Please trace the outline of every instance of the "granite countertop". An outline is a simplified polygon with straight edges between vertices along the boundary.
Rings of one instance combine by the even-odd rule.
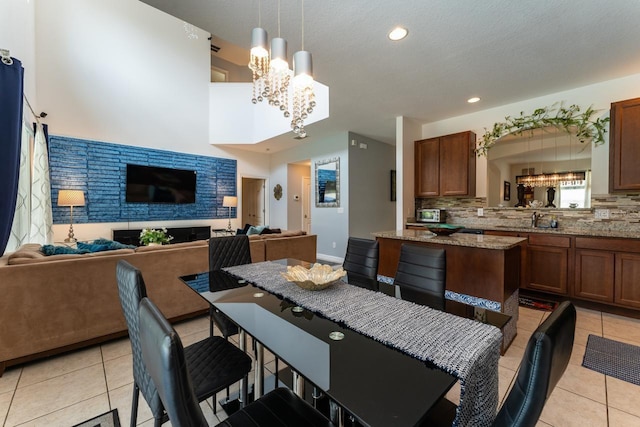
[[[477,235],[471,234],[455,233],[449,236],[438,236],[428,231],[418,230],[396,230],[394,231],[384,231],[371,233],[375,237],[413,241],[417,241],[438,244],[460,246],[499,250],[507,250],[521,243],[526,242],[526,238],[502,236]]]
[[[631,238],[636,239],[640,238],[640,227],[636,227],[623,229],[614,229],[604,230],[590,227],[586,223],[584,227],[577,228],[565,227],[561,225],[557,228],[541,227],[526,227],[494,225],[490,224],[486,225],[472,224],[474,225],[465,225],[466,228],[476,229],[488,231],[504,231],[525,233],[560,234],[576,236],[597,237],[626,238]],[[405,225],[426,227],[426,223],[408,222]]]

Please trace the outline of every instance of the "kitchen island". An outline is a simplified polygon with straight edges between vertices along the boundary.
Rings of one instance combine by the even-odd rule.
[[[526,242],[526,238],[466,234],[456,233],[450,236],[437,236],[427,230],[404,230],[386,231],[372,233],[379,243],[379,281],[392,282],[395,275],[400,255],[401,244],[414,244],[442,249],[446,250],[446,298],[508,314],[513,318],[504,330],[504,342],[503,349],[507,347],[515,336],[518,313],[518,292],[520,280],[520,261],[522,245]]]

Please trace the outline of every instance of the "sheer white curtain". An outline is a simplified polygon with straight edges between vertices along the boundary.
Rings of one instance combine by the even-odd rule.
[[[31,187],[31,216],[30,243],[50,244],[53,240],[52,217],[51,194],[49,167],[47,145],[44,130],[41,124],[37,124],[37,128],[35,138],[33,156],[33,169]]]
[[[31,205],[31,147],[34,134],[31,126],[24,122],[23,123],[21,142],[20,169],[19,176],[17,202],[10,236],[6,248],[6,252],[13,252],[23,244],[29,242]]]

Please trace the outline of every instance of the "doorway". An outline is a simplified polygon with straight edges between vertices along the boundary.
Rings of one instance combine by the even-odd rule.
[[[311,178],[308,176],[302,178],[302,228],[307,234],[311,234]]]
[[[265,209],[266,205],[265,194],[266,196],[265,185],[265,179],[261,178],[250,178],[242,177],[242,225],[249,224],[256,226],[264,225],[266,212]]]

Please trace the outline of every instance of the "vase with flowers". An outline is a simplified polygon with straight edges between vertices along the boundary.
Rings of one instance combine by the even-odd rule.
[[[150,246],[157,245],[161,245],[169,243],[173,238],[173,237],[167,234],[167,228],[157,229],[146,229],[146,228],[141,231],[139,240],[142,245]]]

